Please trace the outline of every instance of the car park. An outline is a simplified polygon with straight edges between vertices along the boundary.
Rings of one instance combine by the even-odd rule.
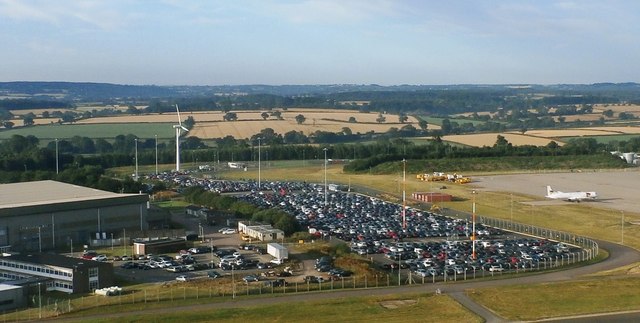
[[[472,226],[470,219],[451,218],[432,212],[409,207],[403,209],[401,205],[384,201],[375,197],[343,192],[324,192],[323,185],[308,183],[278,182],[265,182],[259,191],[253,181],[238,182],[210,180],[185,176],[179,177],[166,177],[184,187],[197,185],[214,192],[247,192],[239,198],[258,206],[270,208],[276,206],[294,217],[318,239],[337,238],[345,241],[353,252],[378,258],[377,254],[383,254],[387,259],[382,260],[381,268],[392,270],[409,268],[413,271],[424,269],[430,275],[459,275],[480,270],[501,271],[496,266],[505,271],[527,268],[539,268],[569,252],[575,251],[575,247],[562,243],[527,237],[509,237],[507,233],[480,223],[475,223],[476,246],[471,244]],[[316,269],[328,272],[333,269],[333,262],[326,258],[317,260]],[[240,265],[228,265],[227,268],[241,268],[247,264],[246,260]],[[406,229],[400,220],[402,213],[406,213]],[[285,193],[277,194],[257,194],[269,191]],[[226,230],[237,232],[231,228],[221,228],[220,233]],[[261,253],[261,247],[254,247],[255,253]],[[329,202],[325,207],[325,196]],[[256,264],[260,269],[263,264]],[[230,253],[222,253],[220,257]]]

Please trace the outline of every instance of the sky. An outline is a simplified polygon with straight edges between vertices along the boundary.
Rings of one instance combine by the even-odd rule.
[[[439,85],[447,84],[539,84],[618,82],[640,82],[640,1],[594,0],[557,1],[543,0],[520,1],[488,0],[224,0],[111,0],[107,1],[57,0],[0,0],[0,81],[57,81],[160,85],[321,84]]]

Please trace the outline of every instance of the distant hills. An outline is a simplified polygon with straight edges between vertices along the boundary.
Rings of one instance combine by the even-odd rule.
[[[564,95],[573,93],[577,95],[590,93],[610,94],[614,93],[630,99],[640,99],[640,84],[636,83],[559,84],[555,85],[516,84],[488,85],[461,84],[457,85],[401,85],[385,86],[373,84],[366,85],[348,84],[318,85],[231,85],[209,86],[168,86],[146,85],[129,85],[102,83],[57,82],[28,82],[0,82],[0,99],[34,99],[75,101],[136,100],[222,96],[236,96],[260,94],[295,97],[300,96],[313,96],[357,92],[411,92],[434,91],[481,91],[525,93],[556,93]]]

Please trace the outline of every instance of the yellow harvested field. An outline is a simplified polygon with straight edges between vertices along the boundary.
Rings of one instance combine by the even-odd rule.
[[[56,123],[61,119],[57,118],[36,118],[38,119],[34,119],[34,125],[47,125],[52,123]]]
[[[515,146],[526,145],[544,146],[553,140],[545,138],[542,138],[514,133],[483,133],[481,134],[457,135],[443,136],[442,139],[446,141],[459,143],[465,145],[478,147],[487,146],[492,146],[495,144],[498,135],[502,135],[510,143]],[[563,145],[564,143],[556,141],[559,146]]]
[[[595,104],[597,105],[593,105],[594,109],[594,112],[598,112],[602,113],[602,112],[610,109],[611,110],[617,114],[617,113],[622,112],[631,112],[640,113],[640,105],[628,104]]]
[[[613,127],[609,126],[611,127],[600,127],[584,128],[582,129],[596,130],[614,132],[620,134],[640,134],[640,127],[627,126],[617,127]]]
[[[590,136],[613,135],[621,133],[608,130],[598,130],[598,128],[582,128],[578,129],[560,129],[538,130],[530,130],[526,132],[526,135],[547,138],[575,137],[584,136]],[[509,132],[514,134],[519,132]]]
[[[386,121],[382,123],[375,122],[379,113],[362,113],[356,110],[306,109],[291,109],[284,111],[280,110],[283,121],[270,117],[265,121],[261,115],[264,111],[234,111],[238,119],[234,121],[223,121],[224,112],[188,112],[180,114],[183,120],[190,116],[196,121],[195,127],[189,132],[188,136],[196,136],[203,139],[224,137],[230,135],[236,138],[248,138],[266,128],[271,128],[277,133],[282,134],[294,130],[303,132],[306,136],[318,130],[333,132],[339,132],[346,126],[355,134],[373,131],[377,133],[385,132],[394,127],[399,129],[406,125],[411,124],[418,129],[418,119],[409,116],[407,122],[403,124],[399,122],[398,115],[385,114]],[[175,113],[167,113],[165,114],[154,114],[117,116],[79,120],[76,124],[127,123],[177,123],[177,117]],[[301,113],[306,119],[303,124],[297,124],[295,117]],[[429,125],[429,129],[440,129],[438,125]],[[348,122],[350,117],[354,117],[357,121],[353,123]]]

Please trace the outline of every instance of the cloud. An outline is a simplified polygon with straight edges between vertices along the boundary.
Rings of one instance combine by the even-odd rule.
[[[274,16],[290,22],[299,24],[314,23],[351,23],[377,19],[382,16],[390,16],[395,14],[399,8],[397,2],[388,0],[311,0],[289,2],[285,1],[278,1],[262,2],[261,10]]]
[[[70,23],[75,23],[84,26],[106,30],[110,30],[123,26],[127,16],[126,12],[117,8],[117,6],[113,6],[117,2],[89,1],[54,1],[32,0],[0,0],[0,15],[10,20],[29,22],[36,22],[58,26],[66,25]]]

